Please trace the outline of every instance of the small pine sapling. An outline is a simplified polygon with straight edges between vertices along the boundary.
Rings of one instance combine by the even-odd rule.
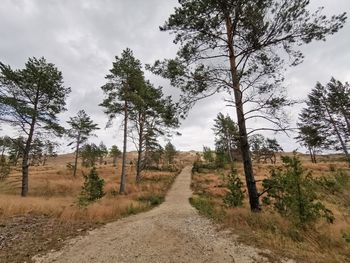
[[[271,178],[263,180],[263,186],[264,190],[261,194],[266,193],[268,194],[263,198],[263,202],[267,205],[272,205],[276,211],[298,225],[303,226],[314,222],[321,217],[323,217],[330,223],[334,222],[334,217],[331,211],[324,206],[319,200],[315,190],[316,180],[312,177],[310,172],[305,172],[298,157],[295,154],[292,158],[287,156],[282,157],[283,167],[271,169]]]
[[[243,184],[239,177],[235,168],[232,168],[232,170],[228,177],[228,182],[227,186],[229,190],[229,191],[224,198],[224,203],[229,207],[235,207],[242,206],[243,204],[244,194],[242,190]]]
[[[79,197],[79,204],[82,205],[87,205],[92,202],[93,202],[101,198],[105,195],[103,189],[105,182],[103,179],[99,177],[95,167],[93,167],[87,175],[83,173],[84,178],[85,180],[81,193]]]

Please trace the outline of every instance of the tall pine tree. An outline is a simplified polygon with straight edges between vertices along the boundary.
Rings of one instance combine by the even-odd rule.
[[[30,58],[23,69],[14,70],[10,67],[0,62],[0,108],[1,113],[0,118],[1,122],[7,123],[18,129],[25,139],[23,148],[22,165],[22,186],[21,195],[25,197],[28,193],[29,156],[34,138],[40,133],[49,131],[51,134],[62,135],[64,130],[58,123],[57,115],[63,111],[65,111],[66,99],[71,89],[64,87],[62,73],[52,64],[47,62],[45,58]]]
[[[94,131],[98,129],[98,125],[94,123],[92,119],[88,116],[84,110],[80,110],[75,117],[71,117],[69,121],[66,122],[70,125],[70,129],[68,131],[68,137],[72,139],[73,141],[69,143],[69,146],[74,145],[75,151],[75,155],[73,175],[75,178],[77,169],[79,153],[80,147],[87,141],[90,136],[92,136]]]
[[[280,110],[283,106],[290,105],[280,84],[283,79],[283,69],[285,64],[283,50],[290,59],[290,65],[298,65],[302,60],[303,56],[301,52],[293,47],[313,42],[313,40],[325,40],[327,36],[336,33],[343,25],[346,19],[346,14],[335,15],[329,19],[321,13],[321,8],[314,12],[309,11],[309,0],[292,0],[288,1],[268,0],[179,0],[180,5],[160,29],[164,31],[169,31],[175,35],[174,42],[181,45],[176,58],[171,60],[158,61],[150,68],[153,72],[169,79],[172,85],[180,88],[185,92],[184,101],[189,108],[198,100],[209,96],[217,92],[226,91],[234,96],[233,105],[236,109],[237,123],[239,128],[240,144],[251,209],[253,211],[260,211],[259,197],[253,173],[252,163],[249,151],[248,136],[254,130],[247,132],[247,120],[259,118],[278,126],[273,130],[286,130],[285,115]]]
[[[123,51],[120,57],[116,56],[111,70],[110,68],[110,74],[106,75],[107,83],[101,87],[106,97],[100,105],[100,106],[104,107],[104,111],[108,116],[110,121],[116,118],[117,115],[123,115],[124,123],[123,148],[121,181],[119,193],[125,193],[126,167],[127,140],[129,115],[134,106],[134,100],[136,91],[143,85],[145,85],[144,75],[143,74],[140,61],[135,58],[131,50],[127,48],[127,49]]]

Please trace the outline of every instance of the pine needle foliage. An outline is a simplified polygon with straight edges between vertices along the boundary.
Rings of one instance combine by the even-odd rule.
[[[224,198],[224,202],[227,206],[232,207],[238,207],[243,205],[244,194],[242,190],[243,184],[243,183],[239,177],[235,168],[233,168],[227,179],[228,181],[227,188],[228,186],[229,191]]]
[[[295,155],[291,157],[286,156],[282,157],[283,167],[275,168],[272,169],[270,178],[264,180],[263,182],[264,192],[268,194],[263,198],[263,202],[267,205],[272,205],[277,212],[289,219],[297,225],[300,226],[310,225],[322,217],[326,219],[330,224],[334,221],[334,217],[331,211],[325,207],[325,205],[319,201],[316,191],[315,192],[316,180],[311,175],[311,173],[304,170],[298,157]]]
[[[88,205],[88,204],[97,200],[101,198],[105,195],[103,189],[105,182],[102,178],[99,177],[96,169],[94,166],[87,175],[83,173],[84,178],[85,180],[81,193],[79,197],[79,204],[82,205]]]

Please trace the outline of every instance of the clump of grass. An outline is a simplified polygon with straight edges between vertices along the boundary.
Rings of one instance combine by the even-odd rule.
[[[161,196],[156,194],[154,195],[149,195],[141,196],[137,199],[141,202],[143,202],[147,203],[152,206],[156,206],[160,204],[164,201],[164,196]]]
[[[208,197],[204,196],[192,196],[189,201],[192,205],[202,214],[214,220],[218,221],[222,221],[225,215],[224,209],[220,207],[218,207],[212,199]]]
[[[124,216],[133,215],[146,210],[147,208],[146,206],[142,205],[139,204],[135,205],[132,203],[131,202],[130,207],[129,205],[125,211],[123,211],[122,216]]]
[[[342,236],[345,241],[346,242],[350,244],[350,233],[344,233],[343,236]]]

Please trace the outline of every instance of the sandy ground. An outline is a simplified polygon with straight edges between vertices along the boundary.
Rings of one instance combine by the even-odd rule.
[[[68,242],[65,248],[57,252],[53,252],[42,257],[34,257],[35,262],[109,262],[182,262],[187,263],[196,262],[235,262],[239,263],[252,262],[269,262],[265,257],[259,255],[260,250],[240,244],[236,240],[235,236],[227,232],[218,232],[215,226],[207,219],[200,216],[194,208],[190,205],[188,200],[192,193],[190,189],[191,176],[190,167],[186,167],[177,178],[167,196],[165,202],[158,207],[148,212],[125,218],[108,224],[104,227],[91,231],[89,235],[73,239]]]

